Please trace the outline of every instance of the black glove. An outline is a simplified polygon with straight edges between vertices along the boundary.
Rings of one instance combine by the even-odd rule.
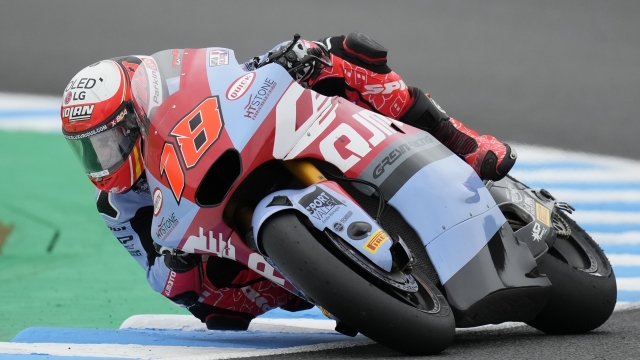
[[[188,271],[192,269],[198,265],[201,261],[201,255],[192,254],[183,252],[179,250],[172,252],[165,249],[162,253],[164,257],[164,261],[166,266],[171,270],[177,273],[183,273]]]
[[[306,87],[310,87],[310,83],[321,73],[325,66],[332,67],[329,52],[325,45],[319,42],[312,42],[318,46],[311,48],[307,47],[304,42],[299,41],[300,35],[295,33],[294,39],[274,52],[270,52],[266,58],[255,67],[258,68],[270,63],[276,63],[285,68],[298,83]]]

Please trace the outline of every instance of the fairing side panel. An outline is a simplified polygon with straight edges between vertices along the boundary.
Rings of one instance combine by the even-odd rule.
[[[442,283],[446,283],[449,279],[481,250],[506,220],[496,205],[485,186],[473,170],[454,155],[430,162],[428,149],[411,156],[417,158],[407,162],[429,162],[401,186],[388,203],[398,210],[419,235],[434,265]],[[421,194],[418,199],[415,194]]]
[[[487,244],[454,275],[444,285],[446,296],[454,312],[456,319],[456,327],[469,327],[508,321],[530,321],[544,307],[551,292],[551,284],[547,277],[538,273],[536,263],[528,249],[526,244],[517,240],[510,226],[505,222]]]

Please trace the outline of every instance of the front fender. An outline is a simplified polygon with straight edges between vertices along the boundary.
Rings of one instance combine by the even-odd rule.
[[[262,226],[268,218],[278,212],[286,210],[295,210],[307,217],[314,227],[321,231],[329,229],[380,268],[388,272],[392,270],[393,262],[392,255],[390,250],[393,242],[388,235],[371,216],[367,213],[337,184],[331,181],[325,181],[303,189],[278,191],[271,194],[262,199],[255,209],[252,219],[253,238],[257,240]],[[260,251],[259,245],[256,251]]]

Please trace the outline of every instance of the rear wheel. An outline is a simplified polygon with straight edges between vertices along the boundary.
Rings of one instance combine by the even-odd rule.
[[[558,238],[553,248],[549,252],[538,259],[538,266],[540,273],[546,274],[553,285],[551,298],[545,307],[537,317],[528,324],[546,333],[555,334],[571,334],[587,332],[600,326],[609,318],[613,311],[617,297],[617,288],[614,273],[608,260],[603,252],[587,233],[571,219],[563,213],[556,213],[554,223],[566,224],[572,234],[566,238]]]
[[[280,212],[271,217],[264,223],[259,237],[262,248],[280,270],[314,302],[327,310],[347,325],[374,340],[397,351],[413,355],[426,355],[439,353],[449,345],[453,339],[455,328],[453,315],[444,297],[427,277],[418,272],[413,273],[420,290],[414,293],[404,292],[378,282],[374,277],[356,273],[346,259],[342,261],[329,251],[331,244],[321,237],[326,235],[314,229],[309,229],[302,223],[305,219],[296,212]]]

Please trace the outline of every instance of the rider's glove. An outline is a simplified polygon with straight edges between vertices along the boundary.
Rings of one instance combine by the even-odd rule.
[[[309,47],[302,41],[298,41],[295,45],[275,62],[285,68],[297,82],[304,86],[309,87],[310,83],[320,74],[326,65],[325,64],[330,61],[329,53],[324,44],[316,43],[317,47]],[[291,44],[288,44],[283,47],[285,48]],[[318,60],[324,60],[324,62]]]
[[[331,67],[332,65],[329,52],[325,45],[320,42],[309,42],[317,46],[308,46],[306,41],[299,41],[300,36],[296,34],[293,39],[269,54],[257,67],[263,66],[269,63],[277,63],[287,70],[298,83],[306,87],[310,87],[313,82],[325,67]]]
[[[188,271],[192,269],[198,265],[201,260],[201,256],[199,255],[187,253],[177,250],[167,248],[163,247],[158,252],[164,256],[164,261],[166,266],[171,270],[177,273],[183,273]]]

